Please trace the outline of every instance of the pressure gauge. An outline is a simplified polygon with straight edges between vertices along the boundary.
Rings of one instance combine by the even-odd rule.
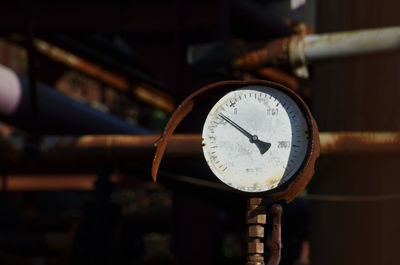
[[[212,108],[207,117],[203,127],[202,142],[204,156],[212,172],[223,182],[232,188],[247,192],[264,192],[273,190],[290,182],[303,171],[310,159],[314,135],[311,115],[303,101],[290,90],[281,86],[273,86],[260,83],[237,88],[222,96]]]

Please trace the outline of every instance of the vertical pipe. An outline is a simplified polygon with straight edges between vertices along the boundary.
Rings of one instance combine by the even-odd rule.
[[[264,250],[264,226],[266,223],[266,214],[265,209],[262,198],[249,198],[247,204],[247,213],[248,235],[247,261],[246,265],[264,265],[264,256],[263,258]]]

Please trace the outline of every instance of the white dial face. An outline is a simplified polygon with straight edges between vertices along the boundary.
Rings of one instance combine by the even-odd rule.
[[[259,85],[244,87],[228,93],[217,102],[208,115],[203,128],[203,152],[206,160],[213,173],[224,183],[239,190],[249,192],[258,192],[267,191],[277,187],[287,181],[299,170],[306,156],[309,144],[309,135],[307,123],[304,114],[291,97],[277,89]]]

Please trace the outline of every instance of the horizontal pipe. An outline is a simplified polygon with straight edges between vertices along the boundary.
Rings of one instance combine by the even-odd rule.
[[[369,29],[356,31],[340,32],[327,34],[313,35],[308,36],[304,38],[305,46],[305,55],[308,61],[311,61],[319,59],[325,59],[333,57],[337,57],[362,54],[390,50],[395,49],[400,47],[400,27],[391,27],[387,28]]]
[[[100,55],[95,52],[95,49],[83,49],[84,45],[80,45],[67,38],[61,38],[61,42],[64,44],[71,44],[76,48],[82,48],[85,52],[93,55],[93,51],[98,56],[97,59],[104,60],[118,69],[124,68],[125,72],[126,72],[142,81],[131,84],[128,79],[122,77],[90,61],[84,59],[78,56],[41,39],[34,39],[34,47],[40,52],[54,60],[103,82],[117,89],[122,92],[131,93],[139,99],[149,104],[162,109],[168,112],[172,112],[175,107],[172,97],[150,85],[151,79],[138,71],[126,66],[123,62],[119,62],[108,57],[104,53]]]
[[[321,155],[344,155],[359,154],[363,155],[376,154],[393,154],[400,155],[400,132],[320,132]]]
[[[271,66],[278,66],[290,64],[294,67],[303,66],[318,60],[342,57],[394,50],[400,48],[400,26],[392,27],[360,30],[319,34],[303,35],[293,35],[289,37],[275,39],[266,43],[262,48],[254,49],[250,44],[244,44],[233,46],[228,46],[221,43],[211,43],[200,45],[193,45],[188,51],[188,63],[194,67],[202,70],[207,69],[213,69],[225,66],[245,70],[253,70]]]
[[[74,135],[79,134],[149,134],[148,130],[139,126],[134,126],[117,117],[97,110],[65,96],[58,92],[54,89],[39,82],[36,83],[37,101],[37,112],[34,112],[30,96],[30,92],[28,78],[21,76],[17,76],[15,72],[1,65],[0,66],[0,120],[10,124],[21,129],[42,134]]]
[[[100,163],[105,163],[113,165],[131,165],[138,162],[144,168],[150,168],[155,149],[154,143],[159,139],[158,135],[90,135],[77,137],[43,137],[39,144],[39,156],[32,156],[24,139],[19,137],[0,138],[0,170],[10,176],[6,178],[7,189],[13,191],[32,190],[92,190],[96,178],[93,174]],[[378,155],[383,154],[400,155],[400,132],[320,132],[321,155]],[[182,161],[186,159],[202,159],[201,134],[176,134],[171,137],[166,150],[164,163],[171,161]],[[225,190],[225,187],[221,184],[200,179],[168,174],[159,179],[165,184],[171,185],[176,188],[182,187],[202,187],[215,190]],[[112,182],[119,181],[117,175],[112,175]],[[129,182],[127,178],[123,184],[124,188]],[[75,174],[83,172],[86,174],[78,176]],[[65,175],[58,175],[61,171]],[[46,175],[37,175],[42,173]]]
[[[13,175],[7,176],[5,182],[6,186],[5,188],[9,191],[55,191],[53,190],[62,191],[68,191],[72,190],[77,191],[79,190],[84,191],[89,191],[95,189],[95,183],[97,178],[96,175],[86,175],[78,174],[76,175]],[[113,175],[112,182],[117,182],[115,175]],[[0,185],[0,189],[3,189],[3,181]]]
[[[38,149],[41,163],[69,164],[80,165],[108,162],[118,164],[131,163],[135,161],[147,161],[150,163],[154,155],[155,149],[155,144],[159,137],[158,135],[86,135],[88,136],[68,137],[43,137],[40,142]],[[400,154],[400,132],[320,132],[321,152],[322,155],[374,154]],[[195,159],[202,158],[201,138],[201,134],[176,134],[171,137],[166,150],[166,159]],[[0,139],[0,163],[18,163],[30,156],[26,152],[26,143],[23,138],[15,137]]]
[[[289,53],[290,59],[292,65],[303,65],[318,60],[342,57],[388,51],[400,48],[400,27],[387,27],[389,28],[366,29],[362,30],[339,32],[320,34],[309,35],[302,37],[292,38],[290,44],[290,49]]]

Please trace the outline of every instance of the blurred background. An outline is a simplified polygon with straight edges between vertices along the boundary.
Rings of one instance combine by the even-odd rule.
[[[217,81],[263,79],[282,83],[295,91],[305,100],[314,116],[321,132],[393,132],[383,146],[369,149],[367,140],[347,140],[340,144],[348,147],[355,143],[366,144],[357,151],[323,152],[317,163],[316,172],[306,191],[290,204],[282,203],[284,210],[282,229],[283,245],[281,264],[398,264],[398,239],[400,235],[400,181],[398,168],[400,116],[398,105],[400,97],[400,53],[396,51],[315,61],[299,74],[289,64],[278,61],[255,67],[237,67],[234,60],[262,48],[271,41],[310,34],[394,26],[400,25],[400,2],[393,0],[214,0],[145,0],[139,1],[82,1],[2,1],[0,11],[0,263],[8,265],[87,264],[246,264],[246,196],[228,189],[216,180],[197,150],[180,145],[162,162],[157,184],[152,181],[150,170],[155,149],[154,144],[174,110],[188,95],[206,85]],[[208,111],[205,107],[196,109],[176,128],[179,134],[199,134]]]

